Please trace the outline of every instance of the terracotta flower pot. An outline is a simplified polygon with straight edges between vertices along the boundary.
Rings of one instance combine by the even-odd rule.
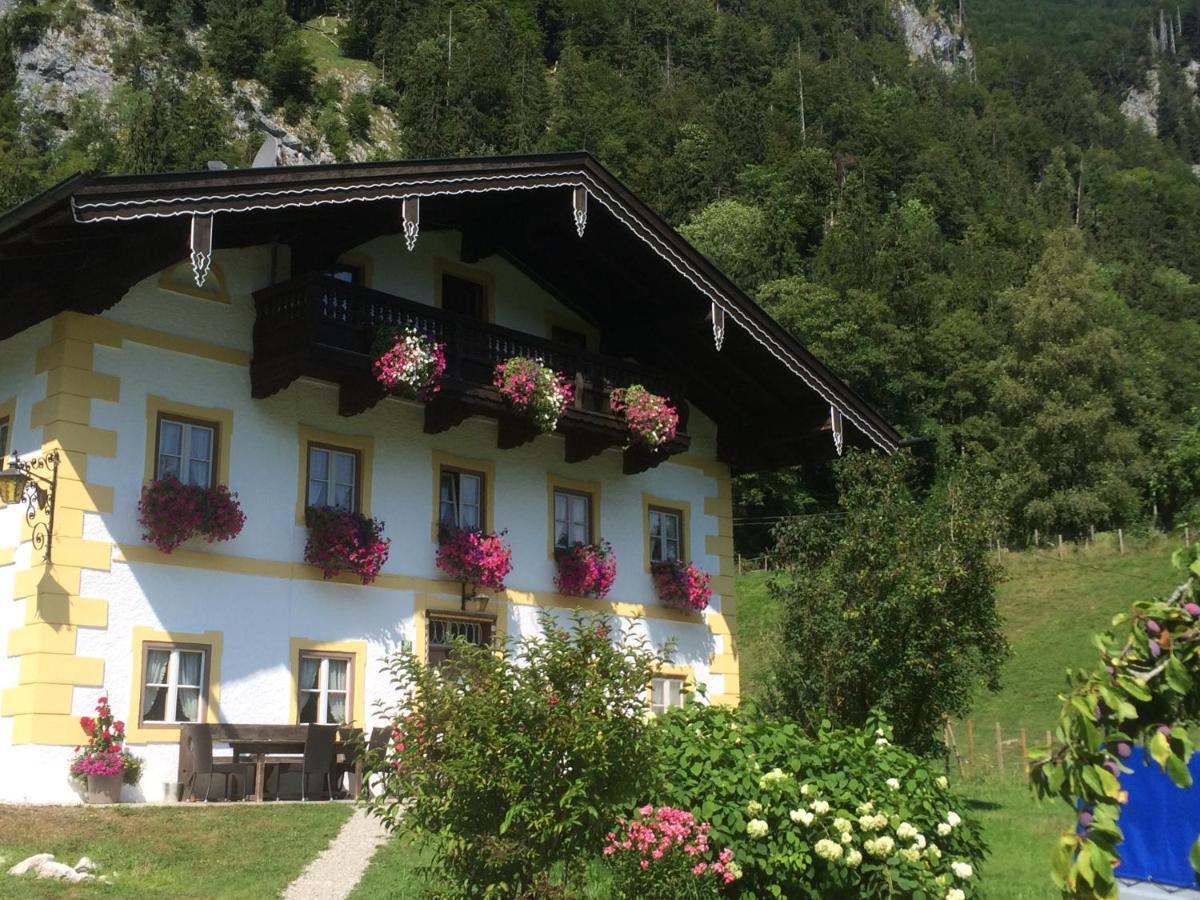
[[[121,774],[107,776],[91,775],[87,776],[87,788],[86,803],[91,804],[102,804],[119,803],[122,788],[123,778]]]

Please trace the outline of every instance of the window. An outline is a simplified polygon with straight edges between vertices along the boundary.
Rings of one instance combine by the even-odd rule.
[[[3,464],[3,458],[8,454],[8,440],[10,428],[10,423],[8,417],[0,417],[0,464]]]
[[[441,286],[441,305],[445,310],[482,321],[487,321],[487,307],[486,288],[484,284],[443,272]]]
[[[310,442],[308,446],[308,473],[305,505],[319,507],[329,506],[337,509],[354,512],[359,510],[359,480],[360,452]]]
[[[459,618],[429,615],[427,619],[426,628],[427,663],[431,666],[440,669],[452,655],[454,641],[461,639],[476,646],[487,646],[491,644],[494,626],[494,622],[489,619],[473,618]]]
[[[556,325],[552,325],[551,330],[551,338],[554,342],[562,344],[578,350],[587,350],[587,338],[585,334],[576,330]]]
[[[554,549],[568,549],[577,544],[592,544],[591,525],[591,496],[583,493],[556,488],[554,492]]]
[[[299,657],[298,698],[298,723],[346,724],[351,706],[351,678],[353,656],[348,654],[336,654],[301,652]]]
[[[648,513],[649,518],[650,556],[651,563],[673,562],[684,559],[681,552],[682,516],[678,510],[655,507],[650,507]]]
[[[210,648],[205,645],[181,645],[146,643],[143,647],[143,688],[140,723],[159,723],[170,724],[203,721],[206,696],[205,688]]]
[[[439,524],[450,528],[481,529],[484,521],[483,504],[484,474],[442,465],[440,470],[439,505]]]
[[[218,427],[215,423],[161,415],[157,419],[157,438],[155,456],[155,476],[158,480],[172,475],[184,484],[206,487],[213,487],[216,468],[216,454]]]
[[[669,709],[683,707],[683,690],[684,678],[672,676],[657,676],[652,679],[651,686],[651,710],[654,715],[661,715]]]

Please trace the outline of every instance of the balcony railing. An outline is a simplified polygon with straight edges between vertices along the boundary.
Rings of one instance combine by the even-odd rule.
[[[512,415],[492,383],[495,365],[517,355],[539,359],[574,382],[575,404],[560,420],[558,431],[567,438],[566,458],[575,462],[627,441],[624,420],[610,409],[611,389],[639,384],[670,399],[680,411],[680,432],[675,441],[655,453],[634,450],[626,453],[626,469],[638,471],[687,448],[687,408],[682,381],[632,362],[584,350],[317,274],[310,273],[255,293],[257,316],[254,331],[254,358],[251,369],[253,397],[269,397],[304,374],[340,384],[339,411],[347,416],[362,412],[385,396],[370,374],[371,345],[380,328],[413,328],[445,345],[447,368],[438,397],[426,406],[425,431],[438,433],[473,415],[487,415],[500,420],[499,444],[508,448],[532,439],[535,433]]]

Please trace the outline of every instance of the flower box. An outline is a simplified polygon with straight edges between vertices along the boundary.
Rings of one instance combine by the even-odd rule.
[[[603,598],[611,589],[616,573],[615,555],[609,542],[602,540],[597,544],[577,544],[557,554],[557,570],[555,584],[558,591],[568,596]]]
[[[540,433],[553,433],[558,421],[573,399],[575,391],[566,378],[543,364],[541,360],[522,357],[513,357],[497,365],[494,372],[494,385],[512,409],[522,416],[530,420]]]
[[[163,552],[169,554],[188,539],[198,535],[205,537],[209,542],[231,540],[240,533],[246,521],[236,493],[231,493],[224,485],[208,488],[184,484],[172,475],[145,485],[138,505],[139,523],[143,529],[143,539],[153,543]]]
[[[684,611],[702,611],[707,608],[712,595],[710,574],[692,564],[676,561],[653,564],[651,570],[658,598],[666,605]]]
[[[446,368],[445,346],[410,327],[404,330],[391,329],[379,332],[372,350],[375,357],[372,368],[375,379],[391,393],[427,401],[432,399],[440,389],[440,382]]]
[[[610,394],[610,405],[613,412],[623,414],[633,444],[641,444],[654,449],[661,447],[675,438],[679,422],[678,410],[666,398],[652,393],[639,383],[626,388],[614,388]]]
[[[326,580],[344,572],[351,572],[358,576],[364,586],[374,581],[388,558],[390,539],[383,537],[384,523],[356,512],[351,512],[330,507],[307,507],[304,521],[310,530],[304,557],[306,562],[321,569]]]
[[[505,532],[495,533],[472,529],[444,528],[440,531],[436,563],[439,569],[454,579],[473,587],[484,587],[494,591],[504,590],[504,579],[511,570],[511,548],[502,540]]]

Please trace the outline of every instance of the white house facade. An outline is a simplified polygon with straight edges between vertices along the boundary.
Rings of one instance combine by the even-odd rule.
[[[14,312],[0,346],[0,453],[26,461],[57,452],[59,461],[47,509],[21,500],[0,509],[0,802],[78,803],[67,765],[83,735],[78,722],[104,694],[127,727],[127,743],[147,764],[140,786],[126,788],[126,799],[159,800],[176,775],[180,722],[340,722],[367,728],[383,723],[376,706],[393,698],[382,664],[403,646],[437,665],[452,634],[483,641],[536,633],[538,609],[597,611],[676,650],[652,690],[655,709],[678,702],[683,686],[702,686],[709,702],[736,703],[739,695],[730,473],[828,456],[846,440],[893,450],[899,437],[841,383],[763,319],[753,306],[584,155],[506,161],[196,173],[150,179],[91,178],[67,183],[0,218],[0,303]],[[580,361],[571,376],[587,398],[553,434],[531,435],[514,424],[454,342],[479,344],[488,360],[502,360],[512,347]],[[137,508],[144,486],[165,475],[236,492],[247,522],[235,539],[217,544],[194,538],[167,554],[144,537]],[[426,322],[449,347],[451,387],[430,403],[384,395],[371,386],[363,341],[382,315]],[[391,552],[371,584],[345,574],[329,579],[305,561],[306,507],[336,504],[382,521]],[[664,373],[683,415],[679,439],[653,454],[630,448],[599,398],[609,384],[639,380]],[[465,609],[464,587],[435,566],[441,524],[505,531],[513,569],[483,609]],[[610,541],[618,564],[612,590],[602,599],[563,596],[555,589],[556,551],[569,543]],[[681,612],[657,599],[651,564],[676,558],[712,574],[713,598],[704,612]],[[652,286],[645,297],[628,296],[632,281]],[[670,312],[645,312],[669,292]]]

